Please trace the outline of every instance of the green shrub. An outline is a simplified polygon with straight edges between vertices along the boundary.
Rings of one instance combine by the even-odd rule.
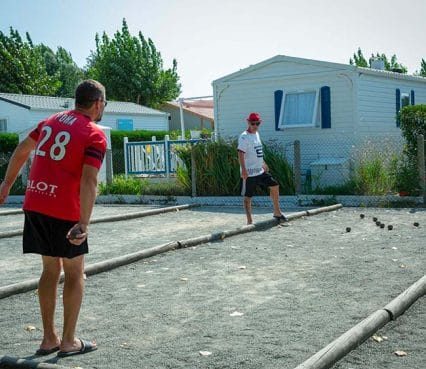
[[[152,182],[147,180],[143,182],[142,191],[142,195],[150,195],[173,196],[186,196],[191,195],[189,191],[178,183],[168,182]]]
[[[18,134],[14,133],[0,133],[0,153],[5,153],[3,154],[12,153],[18,144],[19,140],[19,138]]]
[[[400,124],[402,134],[406,141],[406,152],[410,161],[417,161],[417,136],[421,134],[426,138],[426,105],[416,105],[412,106],[407,106],[402,109],[399,115],[401,126]]]
[[[171,182],[153,182],[148,179],[143,179],[129,176],[127,179],[124,175],[114,176],[113,182],[111,184],[101,183],[99,185],[99,195],[106,195],[110,194],[117,195],[151,195],[174,196],[188,195],[188,193],[181,185]]]
[[[352,179],[341,185],[332,186],[328,186],[323,188],[318,187],[308,192],[311,194],[332,195],[355,195],[357,191],[356,190],[356,184],[354,180]]]
[[[141,195],[142,182],[139,178],[131,177],[125,178],[125,176],[117,175],[119,176],[114,176],[113,180],[111,184],[101,183],[99,185],[99,194],[103,195],[112,194]]]
[[[395,183],[396,191],[400,193],[405,193],[411,195],[418,195],[420,191],[419,186],[419,175],[418,171],[417,164],[408,158],[408,156],[404,154],[402,158],[398,161],[396,169],[396,176]]]

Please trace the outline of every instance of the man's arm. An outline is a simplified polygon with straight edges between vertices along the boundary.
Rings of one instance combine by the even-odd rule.
[[[68,233],[67,237],[73,245],[81,245],[87,237],[89,224],[91,215],[96,198],[97,192],[97,181],[98,169],[90,165],[84,165],[83,168],[80,184],[80,220]]]
[[[17,177],[22,167],[28,159],[32,150],[34,150],[36,146],[36,141],[30,137],[28,137],[20,143],[18,145],[14,151],[11,158],[3,181],[0,186],[0,204],[3,204],[8,196],[11,188],[16,180]]]
[[[241,168],[241,176],[245,181],[248,177],[248,173],[245,164],[245,152],[238,150],[238,157]]]

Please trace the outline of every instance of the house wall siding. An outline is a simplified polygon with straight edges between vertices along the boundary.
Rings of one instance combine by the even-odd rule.
[[[7,119],[7,132],[18,132],[23,130],[28,125],[29,117],[29,110],[25,108],[0,100],[0,119]]]
[[[144,116],[136,115],[114,114],[104,114],[103,118],[101,122],[102,125],[110,127],[115,130],[117,129],[117,123],[118,119],[133,119],[133,124],[134,130],[159,130],[168,131],[168,118],[166,114],[157,116],[153,115],[142,115]]]
[[[358,133],[360,138],[365,137],[372,136],[376,137],[383,136],[401,137],[401,131],[396,122],[396,89],[400,89],[401,94],[406,93],[410,94],[411,90],[415,90],[415,104],[426,104],[426,83],[393,79],[361,74],[359,77],[359,89],[358,93],[359,111]]]

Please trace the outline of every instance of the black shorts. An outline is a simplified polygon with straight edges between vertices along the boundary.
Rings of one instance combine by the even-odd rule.
[[[70,243],[66,236],[69,231],[77,222],[63,220],[51,217],[35,212],[25,211],[25,219],[23,237],[23,253],[34,253],[46,256],[57,257],[73,258],[80,255],[88,253],[88,247],[87,238],[79,247]]]
[[[250,177],[249,176],[245,182],[241,177],[240,183],[241,195],[247,197],[251,197],[253,196],[257,186],[268,187],[277,186],[278,184],[272,176],[268,173],[265,172],[257,176]]]

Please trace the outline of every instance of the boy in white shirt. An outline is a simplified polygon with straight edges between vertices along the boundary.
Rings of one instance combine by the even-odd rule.
[[[238,144],[238,156],[241,169],[241,195],[244,196],[244,206],[247,218],[247,224],[253,224],[251,205],[251,199],[255,191],[257,186],[269,187],[274,210],[273,215],[278,221],[283,222],[288,220],[281,212],[279,204],[279,185],[268,172],[268,168],[263,159],[262,143],[258,131],[260,125],[262,121],[258,113],[251,113],[247,119],[248,127],[239,137]]]

